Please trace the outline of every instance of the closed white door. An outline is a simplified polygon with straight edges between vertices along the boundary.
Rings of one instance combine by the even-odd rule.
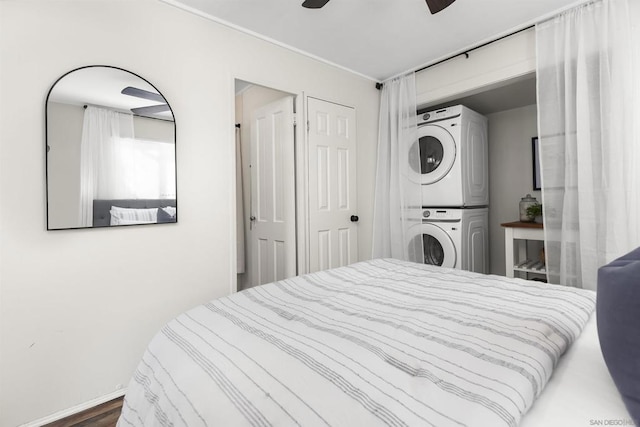
[[[250,281],[252,286],[296,276],[295,203],[294,129],[293,97],[288,96],[253,111],[251,119],[251,197],[250,218],[251,274]]]
[[[312,272],[347,265],[357,260],[357,228],[358,214],[356,210],[356,140],[355,109],[341,105],[309,97],[307,103],[309,159],[309,271]]]

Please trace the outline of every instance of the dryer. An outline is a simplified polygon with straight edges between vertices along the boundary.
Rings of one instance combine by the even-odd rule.
[[[423,220],[421,224],[417,224],[410,228],[410,239],[420,238],[422,235],[424,251],[424,263],[443,267],[454,268],[481,273],[488,273],[489,269],[488,234],[488,208],[460,209],[424,208],[422,212]]]
[[[489,202],[488,181],[488,133],[487,118],[462,105],[458,105],[421,114],[418,117],[418,138],[410,150],[410,164],[422,185],[422,206],[452,207],[487,206]],[[414,156],[419,156],[421,162],[416,162]]]

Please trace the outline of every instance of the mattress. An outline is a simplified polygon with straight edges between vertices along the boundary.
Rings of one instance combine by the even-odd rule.
[[[150,343],[130,383],[119,422],[120,426],[186,425],[263,426],[269,425],[396,426],[516,426],[543,391],[562,355],[578,337],[593,312],[595,297],[593,292],[393,260],[372,260],[257,287],[196,307],[166,324]]]

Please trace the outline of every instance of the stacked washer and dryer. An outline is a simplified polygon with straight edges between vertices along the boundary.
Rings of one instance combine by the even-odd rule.
[[[489,271],[488,230],[488,135],[487,118],[462,105],[458,105],[418,115],[418,138],[411,152],[420,154],[420,177],[422,192],[422,224],[414,226],[411,237],[423,236],[424,263],[484,273]]]

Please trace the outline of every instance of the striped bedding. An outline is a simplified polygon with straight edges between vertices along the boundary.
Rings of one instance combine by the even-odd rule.
[[[387,259],[379,259],[281,281],[250,289],[194,308],[168,323],[152,340],[129,385],[118,426],[379,426],[515,426],[541,393],[561,355],[578,336],[594,309],[595,293],[588,291]]]

